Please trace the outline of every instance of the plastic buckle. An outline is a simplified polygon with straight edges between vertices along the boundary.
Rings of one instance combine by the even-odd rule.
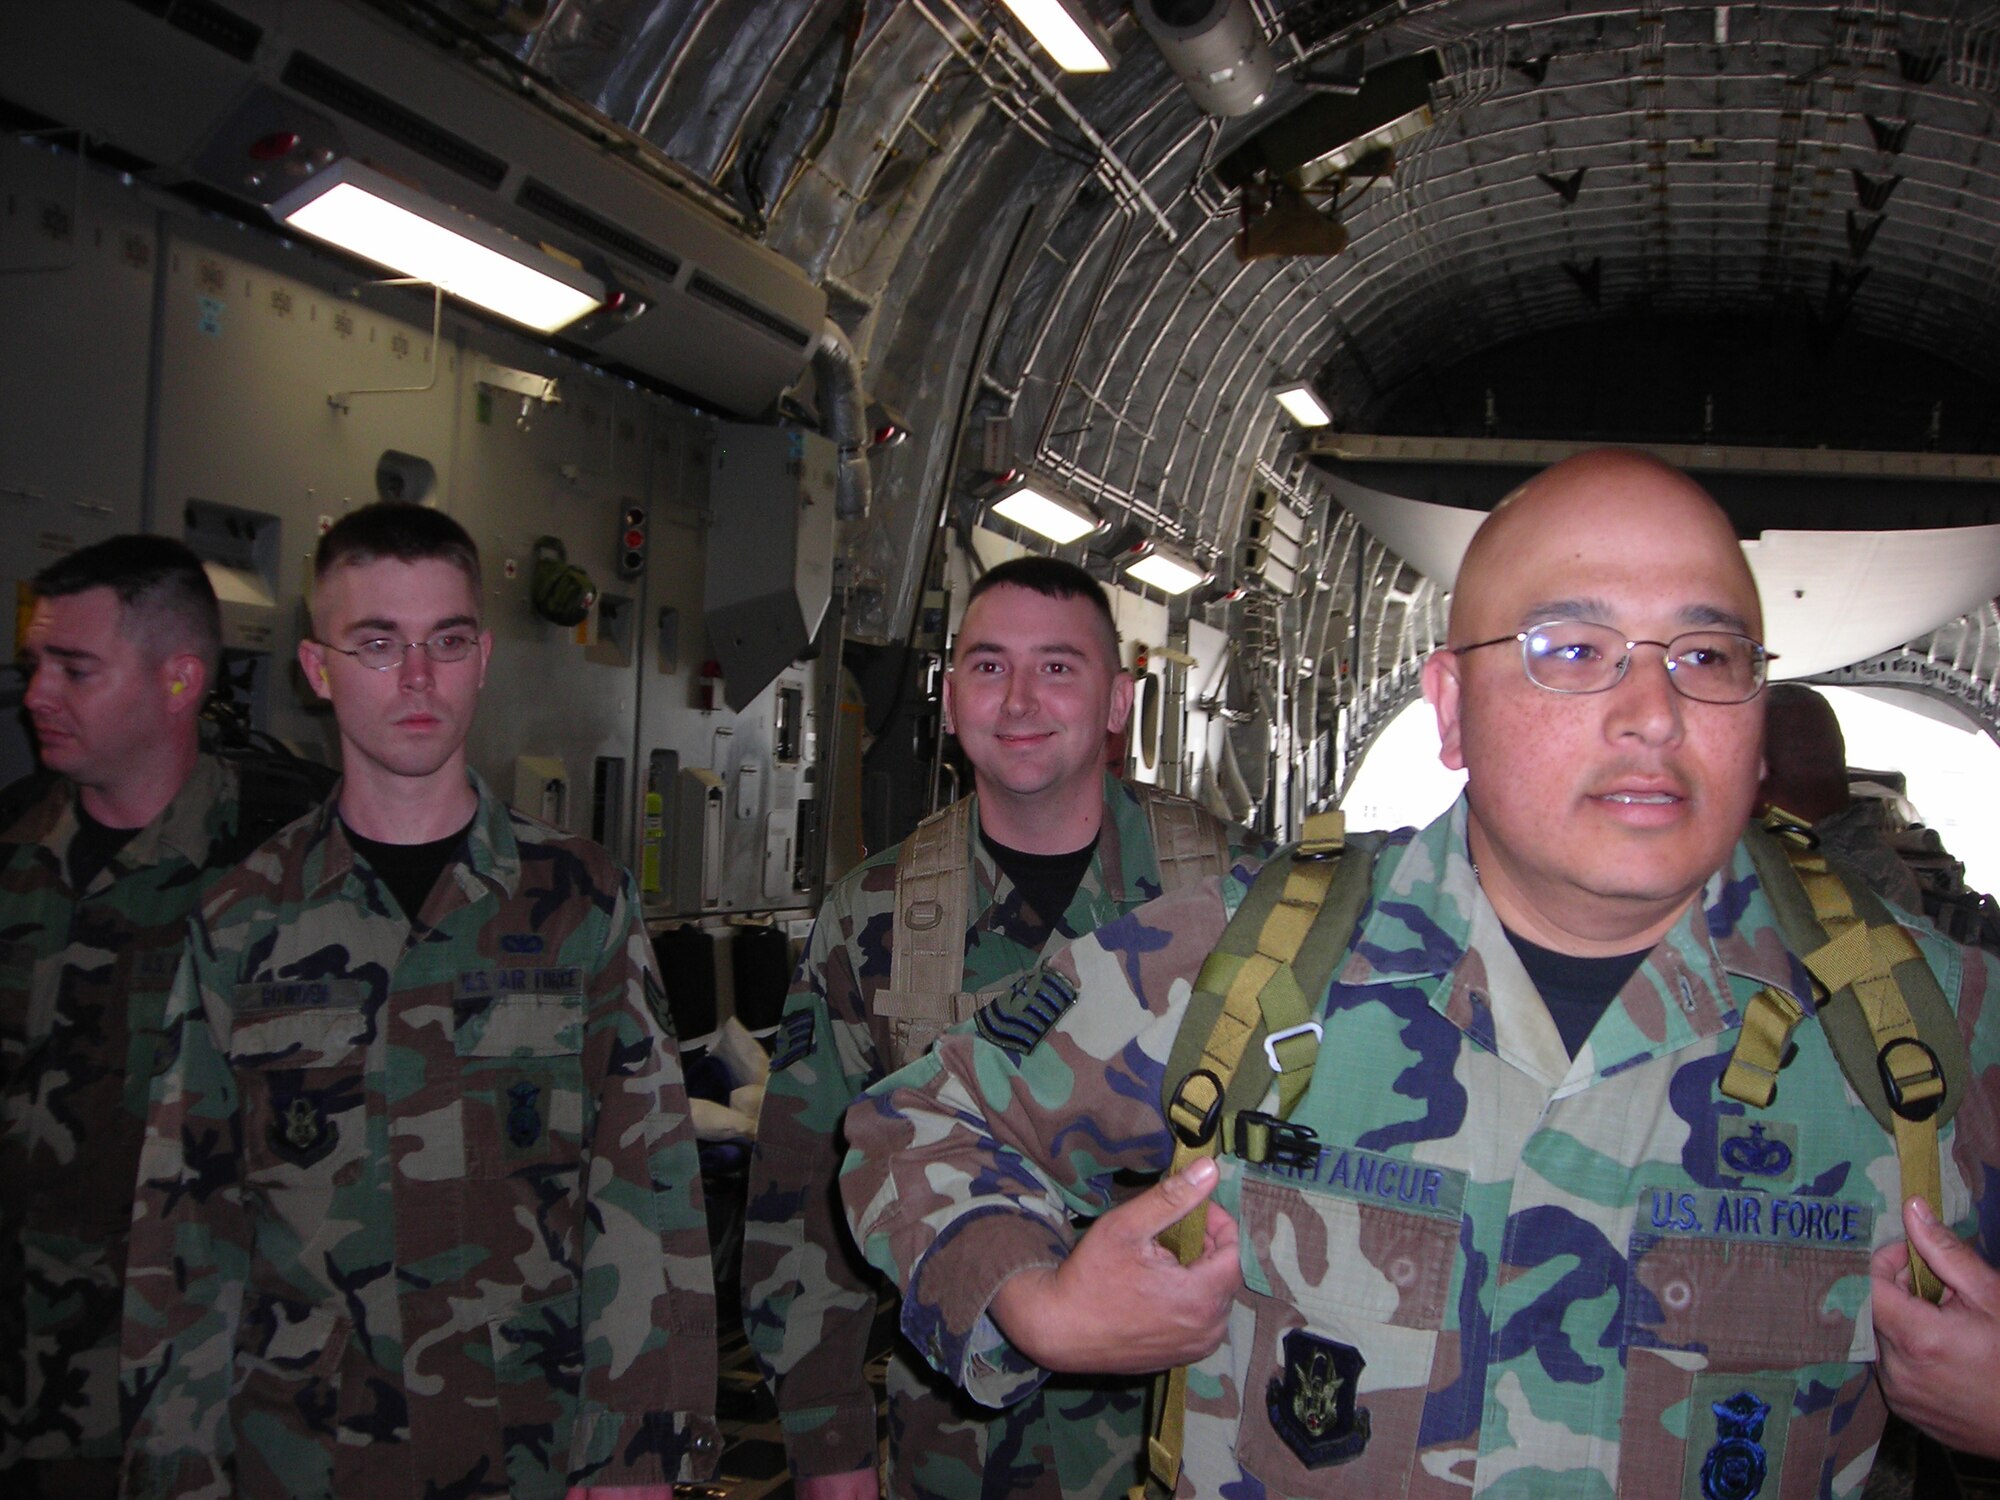
[[[1243,1111],[1235,1117],[1235,1154],[1239,1159],[1295,1169],[1311,1166],[1318,1159],[1319,1145],[1316,1133],[1309,1127],[1258,1111]],[[1267,1133],[1266,1149],[1260,1158],[1250,1150],[1249,1134],[1252,1128],[1260,1128]]]
[[[1192,1071],[1182,1080],[1167,1111],[1168,1122],[1176,1137],[1189,1149],[1200,1149],[1213,1140],[1220,1126],[1225,1091],[1219,1078],[1210,1070],[1204,1068]],[[1184,1127],[1176,1117],[1176,1111],[1185,1109],[1193,1112],[1194,1106],[1186,1099],[1186,1089],[1197,1079],[1206,1079],[1212,1091],[1211,1103],[1200,1114],[1192,1128]]]
[[[1919,1039],[1905,1037],[1891,1040],[1882,1047],[1877,1057],[1878,1071],[1892,1110],[1905,1121],[1922,1122],[1934,1116],[1944,1101],[1943,1075],[1941,1065],[1935,1051]],[[1907,1080],[1899,1078],[1890,1060],[1892,1051],[1907,1047],[1916,1048],[1929,1063],[1927,1071],[1910,1075]],[[1935,1082],[1940,1085],[1935,1094],[1924,1098],[1906,1099],[1906,1088]]]
[[[1318,1021],[1308,1021],[1301,1024],[1267,1036],[1264,1041],[1264,1047],[1272,1072],[1276,1075],[1285,1071],[1278,1057],[1276,1049],[1279,1043],[1311,1032],[1316,1042],[1323,1040],[1323,1027]]]

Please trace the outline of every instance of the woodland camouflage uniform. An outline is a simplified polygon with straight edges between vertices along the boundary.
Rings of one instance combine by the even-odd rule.
[[[1785,948],[1744,845],[1644,960],[1571,1060],[1477,881],[1461,802],[1429,829],[1391,839],[1374,868],[1372,897],[1316,1011],[1325,1029],[1309,1087],[1289,1119],[1311,1131],[1290,1167],[1223,1156],[1217,1198],[1239,1223],[1242,1280],[1222,1345],[1190,1374],[1182,1496],[1525,1496],[1851,1497],[1861,1490],[1883,1420],[1869,1298],[1869,1252],[1902,1236],[1894,1143],[1850,1090],[1818,1023],[1801,1025],[1771,1107],[1754,1111],[1717,1093],[1747,998],[1768,983],[1813,1007],[1804,969]],[[1061,1262],[1076,1237],[1071,1216],[1104,1211],[1117,1173],[1160,1174],[1173,1152],[1161,1105],[1165,1067],[1196,975],[1251,872],[1161,900],[1075,944],[1035,986],[1045,1009],[1081,992],[1039,1044],[1018,1059],[979,1035],[957,1034],[853,1107],[843,1189],[868,1256],[905,1286],[903,1330],[941,1372],[995,1405],[1022,1399],[1046,1379],[984,1315],[997,1287],[1016,1270]],[[1993,1260],[2000,1248],[2000,998],[1992,959],[1917,932],[1971,1053],[1971,1089],[1943,1136],[1943,1217]]]
[[[18,1461],[98,1460],[109,1482],[122,1449],[118,1402],[119,1323],[135,1175],[156,1048],[169,989],[184,950],[189,912],[241,853],[237,772],[222,761],[203,755],[174,799],[78,891],[67,876],[70,845],[79,828],[74,784],[55,777],[0,835],[0,1194],[0,1479]]]
[[[746,1332],[776,1388],[791,1463],[802,1476],[872,1469],[877,1461],[876,1408],[862,1368],[879,1285],[849,1240],[835,1191],[841,1116],[857,1094],[883,1076],[892,1038],[874,999],[889,983],[898,845],[853,869],[826,897],[786,1008],[761,1119],[751,1183],[743,1272]],[[897,1347],[889,1366],[891,1493],[963,1500],[985,1496],[1118,1496],[1138,1478],[1146,1381],[1058,1377],[1029,1399],[998,1413],[976,1406]],[[1024,905],[979,840],[975,800],[963,989],[1004,993],[1015,979],[1074,939],[1160,895],[1161,877],[1146,812],[1131,785],[1105,777],[1105,819],[1091,865],[1054,930]],[[1228,857],[1239,860],[1250,836],[1230,825]]]
[[[439,879],[414,927],[349,842],[331,803],[266,844],[202,904],[166,1017],[169,1061],[154,1086],[138,1191],[125,1326],[125,1385],[138,1417],[127,1477],[131,1495],[560,1497],[570,1484],[643,1484],[706,1476],[717,1455],[713,1298],[702,1197],[678,1055],[667,1032],[632,880],[599,848],[510,812],[473,777],[479,806],[464,847]]]

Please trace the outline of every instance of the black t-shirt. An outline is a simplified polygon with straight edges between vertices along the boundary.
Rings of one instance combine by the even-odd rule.
[[[98,821],[86,811],[79,796],[74,805],[78,826],[67,851],[68,876],[71,887],[78,892],[84,890],[99,872],[105,869],[116,855],[141,829],[112,827]]]
[[[461,829],[443,839],[417,844],[387,843],[361,837],[342,819],[342,825],[350,844],[387,886],[405,915],[414,923],[443,870],[452,860],[476,818],[477,813]]]
[[[1028,941],[1038,933],[1037,947],[1060,922],[1091,863],[1098,841],[1096,836],[1079,850],[1051,855],[1023,852],[1001,844],[981,831],[982,844],[1014,886],[1013,912],[1003,914],[1002,923],[1018,940]]]
[[[1579,957],[1544,948],[1509,930],[1506,934],[1547,1006],[1568,1051],[1574,1057],[1596,1023],[1651,950],[1606,957]]]

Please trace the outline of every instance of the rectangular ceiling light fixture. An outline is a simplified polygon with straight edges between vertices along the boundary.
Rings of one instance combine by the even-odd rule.
[[[543,333],[552,333],[599,307],[607,294],[603,283],[564,260],[354,161],[340,160],[271,206],[272,215],[287,226],[405,276],[435,285],[451,295]]]
[[[1274,397],[1294,422],[1303,428],[1327,427],[1332,421],[1332,416],[1310,386],[1302,381],[1280,387],[1273,392]]]
[[[1104,72],[1110,70],[1116,58],[1106,37],[1088,13],[1084,0],[1001,0],[1061,69],[1067,72]]]
[[[990,507],[993,513],[1015,524],[1038,533],[1059,545],[1072,543],[1101,529],[1101,520],[1084,505],[1026,479],[1009,487]]]
[[[1150,551],[1126,569],[1128,576],[1170,595],[1180,595],[1207,580],[1211,575],[1196,565],[1193,561],[1170,549],[1155,545]]]

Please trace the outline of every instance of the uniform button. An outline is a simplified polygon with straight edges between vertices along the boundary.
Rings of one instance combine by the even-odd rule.
[[[690,1447],[698,1454],[706,1455],[716,1450],[720,1442],[719,1434],[712,1430],[704,1430],[694,1435]]]
[[[1416,1270],[1414,1262],[1408,1257],[1396,1257],[1389,1266],[1390,1279],[1399,1287],[1410,1287],[1416,1279]]]
[[[1694,1296],[1691,1284],[1683,1279],[1676,1279],[1666,1284],[1662,1290],[1662,1298],[1667,1307],[1677,1312],[1684,1311],[1692,1305]]]

